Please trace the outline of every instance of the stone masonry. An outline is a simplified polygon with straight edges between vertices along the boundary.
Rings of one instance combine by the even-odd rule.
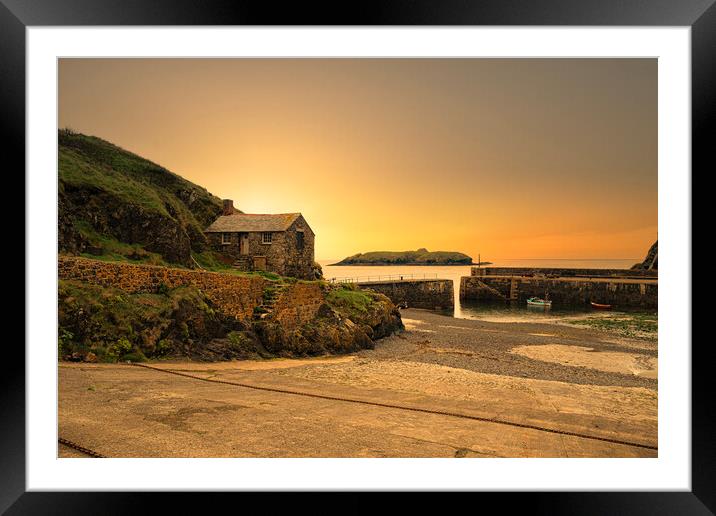
[[[466,276],[461,278],[460,293],[460,300],[493,301],[505,301],[514,295],[513,300],[523,304],[529,296],[544,298],[547,292],[555,308],[562,306],[588,306],[591,301],[598,303],[611,304],[617,308],[622,307],[653,309],[658,308],[658,280],[652,278],[634,279],[613,277],[587,278],[570,277],[556,278],[487,275],[479,277],[475,276]]]
[[[193,286],[198,288],[225,314],[240,320],[248,320],[252,317],[254,307],[261,303],[264,289],[268,281],[260,277],[244,277],[227,274],[145,265],[102,261],[70,256],[60,256],[58,260],[58,274],[60,280],[76,280],[107,287],[114,287],[129,293],[156,293],[162,284],[169,288],[184,286]]]
[[[162,284],[169,288],[184,286],[193,286],[199,288],[216,306],[222,313],[243,321],[251,320],[254,312],[254,308],[262,304],[264,291],[273,283],[261,277],[238,276],[231,274],[116,262],[107,262],[71,256],[60,256],[58,260],[59,280],[75,280],[107,287],[114,287],[129,293],[157,293]],[[279,322],[288,330],[292,330],[312,320],[320,307],[325,301],[325,294],[318,283],[306,282],[298,282],[284,288],[269,317]]]
[[[313,320],[322,304],[325,302],[325,295],[318,283],[304,283],[298,282],[287,288],[278,300],[273,310],[272,318],[278,322],[285,328],[289,330],[295,329],[308,322]]]
[[[529,267],[472,267],[471,272],[471,276],[503,276],[507,275],[518,276],[525,276],[532,275],[536,276],[571,277],[642,277],[658,278],[658,270],[615,269],[591,269],[569,268],[551,268]]]
[[[401,304],[406,303],[408,307],[430,309],[450,309],[454,307],[453,280],[422,280],[417,280],[362,282],[358,284],[361,288],[368,289],[384,294],[395,304]]]
[[[230,214],[219,217],[205,232],[208,242],[212,249],[233,261],[235,266],[243,270],[265,270],[289,277],[309,280],[314,279],[314,255],[315,235],[301,213],[272,215]],[[270,241],[266,241],[265,234]]]

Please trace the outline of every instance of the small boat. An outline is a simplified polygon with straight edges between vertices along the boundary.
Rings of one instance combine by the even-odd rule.
[[[551,307],[552,301],[550,300],[545,300],[540,298],[534,297],[530,297],[527,301],[527,305],[536,307],[547,308]]]
[[[608,310],[612,308],[612,305],[608,304],[603,304],[592,302],[590,302],[592,308],[602,310]]]

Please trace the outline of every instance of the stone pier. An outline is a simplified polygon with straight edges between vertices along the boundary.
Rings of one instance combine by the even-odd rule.
[[[494,270],[483,268],[484,272],[461,278],[460,289],[460,301],[509,301],[523,303],[530,297],[544,298],[547,293],[554,309],[560,306],[576,307],[583,305],[587,306],[592,302],[612,305],[616,308],[631,308],[654,309],[658,308],[658,282],[655,271],[635,271],[597,270],[571,269],[517,269],[501,268]],[[649,272],[651,275],[643,275],[639,272]]]
[[[452,309],[454,305],[453,281],[448,279],[410,279],[406,280],[372,281],[356,283],[362,288],[372,290],[384,294],[395,304],[407,303],[409,308],[442,309]]]

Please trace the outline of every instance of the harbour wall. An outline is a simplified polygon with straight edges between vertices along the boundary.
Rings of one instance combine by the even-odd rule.
[[[409,307],[414,308],[437,309],[452,309],[454,305],[454,298],[453,281],[446,279],[418,279],[414,280],[379,281],[369,282],[357,282],[358,286],[384,294],[395,304],[405,304]]]
[[[632,278],[658,278],[658,270],[622,269],[597,269],[575,268],[547,268],[525,267],[472,267],[471,272],[471,276],[536,276],[559,277],[609,277]]]
[[[658,281],[653,278],[636,279],[613,277],[567,277],[553,278],[510,275],[494,275],[476,276],[462,276],[460,286],[460,301],[509,301],[523,303],[530,297],[544,298],[547,292],[553,307],[589,305],[590,301],[605,304],[610,304],[615,307],[653,309],[658,308]]]

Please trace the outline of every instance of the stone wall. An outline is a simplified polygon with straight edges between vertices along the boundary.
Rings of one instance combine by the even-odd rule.
[[[658,277],[658,271],[654,270],[612,269],[593,269],[571,268],[547,268],[525,267],[472,267],[471,272],[471,276],[507,276],[512,275],[516,276],[537,275],[565,277]]]
[[[658,308],[658,280],[645,278],[640,280],[617,278],[560,278],[554,279],[548,278],[493,276],[482,277],[470,276],[461,278],[460,300],[504,300],[510,297],[512,281],[516,282],[517,292],[517,302],[524,304],[529,296],[544,298],[547,291],[555,309],[561,306],[580,306],[589,305],[590,301],[606,304],[611,304],[616,307],[654,309]]]
[[[121,289],[129,293],[156,293],[162,284],[170,288],[182,286],[193,286],[198,288],[225,314],[245,321],[252,317],[254,308],[262,303],[264,287],[270,282],[260,277],[242,277],[228,274],[116,262],[106,262],[77,257],[60,256],[58,260],[58,270],[59,280],[77,280],[93,284]]]
[[[395,304],[407,303],[408,307],[415,308],[438,309],[449,309],[454,307],[454,293],[452,280],[411,280],[387,282],[362,282],[358,284],[361,288],[373,290],[384,294]]]
[[[284,271],[281,275],[303,279],[313,279],[313,272],[315,235],[302,216],[299,216],[284,234],[284,238],[280,242],[273,250],[273,262],[277,268]],[[303,233],[303,247],[299,249],[298,242],[298,233]]]
[[[94,331],[74,334],[99,346],[105,351],[117,338],[126,337],[150,357],[156,356],[156,345],[163,340],[170,342],[172,353],[212,360],[220,360],[264,353],[280,356],[300,356],[350,352],[373,347],[373,340],[387,336],[403,327],[397,309],[383,298],[371,305],[367,313],[347,316],[334,310],[325,300],[329,289],[323,282],[286,281],[274,282],[259,276],[246,276],[125,263],[101,261],[77,257],[61,256],[58,261],[59,278],[121,289],[129,293],[160,293],[165,287],[195,286],[202,294],[196,301],[207,299],[213,310],[206,310],[202,303],[198,310],[185,310],[186,306],[175,306],[160,319],[133,319],[128,330],[123,318],[108,335],[95,336]],[[104,320],[115,318],[113,307],[107,306],[100,316]],[[60,311],[71,303],[65,295],[61,300]],[[238,325],[224,316],[233,317],[243,323]],[[228,331],[234,331],[241,341],[237,342]],[[75,309],[70,319],[77,320]]]
[[[212,249],[235,260],[244,257],[252,258],[257,256],[266,258],[266,270],[285,276],[303,279],[313,279],[313,269],[315,236],[303,217],[301,215],[286,231],[272,232],[272,242],[268,244],[263,243],[262,232],[248,232],[248,253],[242,256],[240,252],[240,233],[234,232],[228,233],[230,237],[230,243],[224,244],[222,240],[222,233],[206,233],[207,239]],[[299,249],[299,232],[303,232],[303,247]],[[249,266],[246,270],[252,270],[253,266]]]
[[[298,282],[285,289],[274,306],[270,318],[280,323],[285,328],[289,330],[297,328],[313,319],[321,306],[325,301],[325,294],[318,283],[302,283]]]

